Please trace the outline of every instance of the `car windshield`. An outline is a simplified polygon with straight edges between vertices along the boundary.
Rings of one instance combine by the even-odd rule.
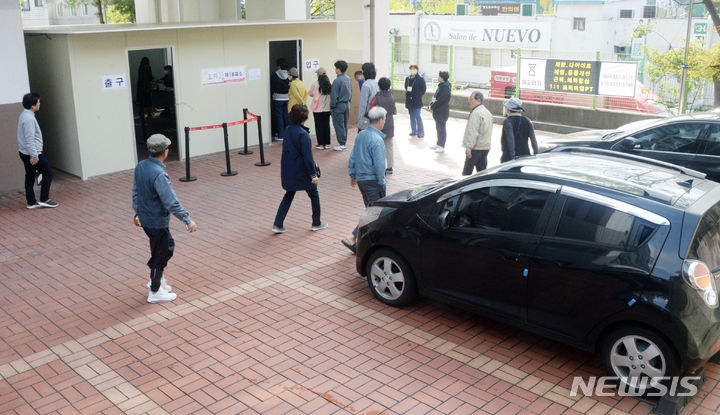
[[[636,130],[643,128],[659,121],[656,119],[647,119],[645,120],[641,120],[622,125],[616,129],[607,133],[603,135],[602,140],[607,140],[615,137],[620,134]]]

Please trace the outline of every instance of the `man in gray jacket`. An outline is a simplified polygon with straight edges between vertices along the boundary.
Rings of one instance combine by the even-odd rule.
[[[465,175],[471,175],[474,167],[478,173],[487,167],[487,158],[491,145],[491,140],[493,128],[493,115],[482,105],[484,100],[483,93],[476,91],[469,96],[469,104],[471,111],[466,127],[463,139],[463,146],[466,150],[466,158],[462,174]]]
[[[59,204],[49,198],[49,191],[53,176],[52,169],[43,154],[43,142],[42,133],[34,114],[40,109],[40,95],[35,93],[28,93],[23,98],[23,110],[19,118],[17,134],[19,151],[19,155],[25,167],[25,186],[27,209],[33,209],[39,207],[55,208]],[[41,185],[40,202],[36,200],[33,185],[38,172],[41,176]]]
[[[171,142],[168,138],[161,134],[153,134],[147,141],[147,147],[151,157],[140,162],[135,168],[132,195],[132,203],[135,214],[134,221],[137,226],[141,226],[150,240],[151,257],[147,264],[151,271],[150,276],[148,302],[152,303],[172,301],[176,298],[176,294],[170,292],[171,288],[163,277],[163,271],[174,252],[174,241],[169,231],[169,218],[170,212],[184,223],[190,233],[197,231],[197,226],[188,213],[179,202],[166,172],[164,162],[168,155],[168,148]]]

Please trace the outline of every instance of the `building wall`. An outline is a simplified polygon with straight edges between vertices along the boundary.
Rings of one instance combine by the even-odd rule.
[[[0,148],[4,149],[0,153],[0,193],[5,193],[23,188],[24,169],[17,152],[17,125],[18,117],[22,110],[22,96],[30,91],[25,54],[25,45],[22,34],[22,20],[17,1],[0,1],[0,39],[4,39],[0,44],[0,55],[4,61],[0,68]]]
[[[41,110],[35,114],[43,132],[45,154],[53,167],[78,176],[83,177],[83,167],[81,162],[75,106],[76,99],[72,83],[71,60],[72,47],[68,36],[58,35],[46,36],[26,36],[27,58],[31,89],[41,95]]]
[[[268,40],[303,39],[303,57],[319,59],[322,66],[329,68],[338,57],[336,45],[327,41],[336,38],[335,22],[318,23],[159,30],[59,36],[28,36],[28,54],[38,61],[53,62],[40,68],[31,67],[31,82],[46,91],[53,103],[42,106],[46,121],[67,151],[57,154],[59,167],[83,178],[134,168],[136,162],[133,123],[131,88],[105,90],[101,89],[101,76],[106,75],[129,74],[128,50],[172,47],[174,52],[174,66],[179,138],[183,142],[183,127],[218,124],[242,119],[242,107],[261,115],[264,138],[268,143],[270,135],[270,112],[268,50]],[[203,69],[221,68],[230,66],[245,66],[246,70],[259,67],[262,79],[239,84],[201,86],[201,73]],[[223,151],[222,129],[192,132],[190,149],[191,156]],[[230,127],[230,146],[237,149],[242,143],[242,126]],[[248,136],[250,146],[258,143],[256,125],[251,123]],[[316,78],[313,72],[304,72],[304,81],[308,89]],[[69,157],[71,152],[78,155],[82,161]],[[45,77],[51,77],[53,84],[47,85]],[[62,66],[70,66],[67,72]],[[311,120],[307,125],[313,129]],[[182,142],[179,149],[184,152]]]

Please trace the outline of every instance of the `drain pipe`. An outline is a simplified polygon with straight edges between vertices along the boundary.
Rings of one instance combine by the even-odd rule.
[[[424,14],[426,14],[422,11],[417,11],[416,14],[416,58],[414,62],[418,65],[420,65],[420,41],[421,23],[421,19]]]

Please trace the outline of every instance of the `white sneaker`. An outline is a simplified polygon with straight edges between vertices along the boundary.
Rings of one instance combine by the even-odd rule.
[[[277,234],[281,233],[285,233],[286,232],[286,228],[282,227],[273,226],[272,231],[273,233]]]
[[[175,293],[171,293],[164,290],[161,288],[156,292],[154,293],[150,291],[147,300],[149,303],[153,303],[168,302],[175,300],[177,296]]]
[[[440,146],[437,146],[437,148],[435,150],[436,153],[442,153],[444,152],[444,148]]]
[[[333,147],[333,150],[338,151],[344,151],[346,150],[346,146],[344,145],[340,145]]]
[[[311,229],[313,231],[317,231],[328,228],[328,223],[325,222],[321,222],[321,224],[312,226]]]
[[[325,146],[323,145],[319,145],[315,146],[315,149],[322,150],[326,149],[325,148]]]
[[[161,289],[166,290],[164,291],[170,292],[172,291],[172,287],[171,286],[167,284],[166,280],[163,276],[161,279]],[[146,285],[148,289],[151,287],[151,279]]]
[[[433,145],[429,147],[429,149],[434,150],[435,150],[439,147],[437,145]]]

